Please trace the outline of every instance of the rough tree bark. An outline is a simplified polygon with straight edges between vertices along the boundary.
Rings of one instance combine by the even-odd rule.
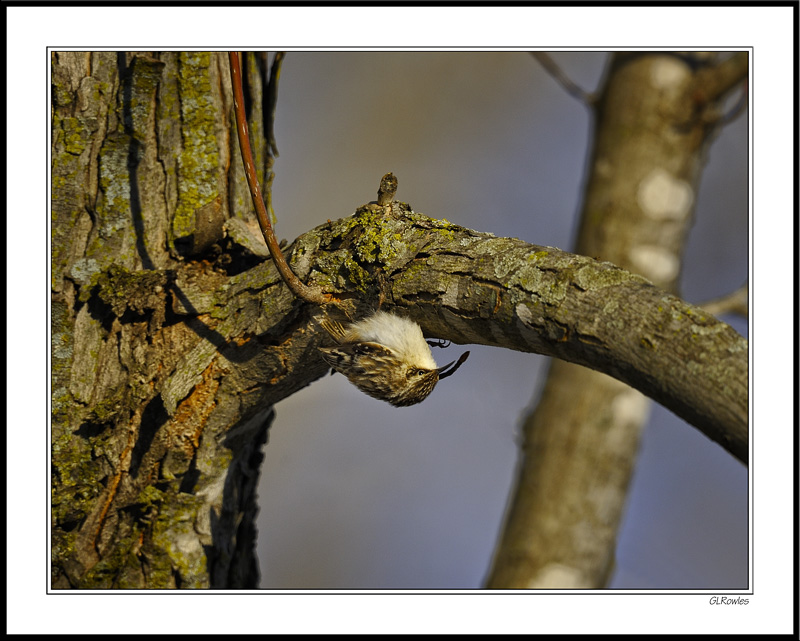
[[[670,54],[612,53],[604,83],[597,96],[585,96],[595,118],[594,150],[588,168],[587,186],[575,252],[595,256],[642,275],[668,291],[677,292],[684,244],[691,224],[707,150],[722,117],[719,101],[747,78],[748,56],[744,51],[730,56],[705,53]],[[492,588],[599,588],[605,586],[613,567],[615,543],[649,405],[644,396],[606,375],[562,361],[552,361],[539,403],[524,424],[525,442],[517,485],[487,583]]]
[[[396,202],[391,217],[364,206],[352,216],[329,222],[299,237],[285,252],[300,279],[348,297],[342,306],[325,309],[293,299],[251,228],[250,206],[238,162],[225,55],[204,53],[116,54],[71,52],[53,54],[52,221],[52,588],[257,587],[258,573],[254,555],[254,490],[273,405],[328,371],[316,348],[326,339],[316,324],[323,314],[359,316],[382,299],[385,307],[400,307],[432,336],[547,354],[609,373],[663,403],[743,459],[747,452],[747,341],[715,318],[610,263],[472,231],[418,214]],[[249,56],[252,134],[260,138],[260,82],[255,59]]]
[[[261,261],[256,247],[219,253],[223,221],[228,221],[230,239],[242,235],[250,218],[249,198],[238,157],[238,145],[229,116],[231,103],[227,64],[221,54],[197,53],[128,54],[71,52],[52,56],[52,587],[160,587],[255,586],[258,574],[253,555],[254,492],[270,413],[269,405],[250,409],[246,394],[224,396],[225,386],[214,366],[198,373],[189,366],[203,343],[211,352],[226,345],[220,334],[181,295],[182,287],[228,260],[232,271]],[[251,131],[263,150],[259,73],[250,58]]]

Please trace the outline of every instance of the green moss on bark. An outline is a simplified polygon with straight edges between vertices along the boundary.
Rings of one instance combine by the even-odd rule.
[[[217,198],[217,173],[220,161],[219,144],[217,137],[216,114],[217,108],[212,97],[211,52],[186,52],[179,55],[179,70],[178,89],[180,97],[182,148],[178,157],[178,198],[176,210],[172,222],[172,240],[192,235],[195,223],[195,210]]]

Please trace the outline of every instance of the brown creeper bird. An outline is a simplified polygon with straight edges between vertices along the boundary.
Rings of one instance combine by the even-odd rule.
[[[339,345],[320,349],[324,360],[335,370],[346,376],[350,382],[367,394],[398,407],[417,404],[429,395],[439,380],[453,374],[467,358],[470,352],[465,352],[458,360],[438,368],[427,343],[418,324],[408,319],[383,311],[378,311],[367,318],[344,327],[340,323],[326,319],[320,323]]]

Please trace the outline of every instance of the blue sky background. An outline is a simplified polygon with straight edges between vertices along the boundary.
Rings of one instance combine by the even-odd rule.
[[[481,588],[501,525],[517,460],[521,420],[539,390],[547,360],[541,356],[471,345],[472,356],[454,377],[442,382],[422,405],[398,409],[361,394],[341,376],[327,376],[279,404],[266,448],[259,491],[259,555],[264,588]],[[278,237],[291,239],[328,219],[343,218],[374,197],[381,175],[392,170],[400,181],[397,198],[423,213],[474,229],[570,250],[575,231],[592,128],[589,110],[564,92],[527,53],[288,53],[281,78],[276,127],[279,155],[275,167],[274,198]],[[655,403],[643,442],[619,539],[611,588],[745,588],[748,581],[747,469],[713,442]],[[710,149],[684,263],[681,295],[693,303],[732,291],[746,281],[748,272],[748,188],[747,113],[722,130]],[[597,87],[607,54],[561,52],[552,55],[573,80],[589,91]],[[457,346],[435,356],[444,363],[465,350]],[[747,322],[737,318],[725,318],[746,336]]]

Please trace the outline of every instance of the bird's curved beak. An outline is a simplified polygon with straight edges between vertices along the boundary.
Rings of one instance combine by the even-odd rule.
[[[449,376],[453,374],[467,359],[470,353],[469,350],[460,356],[459,359],[448,364],[438,369],[439,375],[440,380]]]

